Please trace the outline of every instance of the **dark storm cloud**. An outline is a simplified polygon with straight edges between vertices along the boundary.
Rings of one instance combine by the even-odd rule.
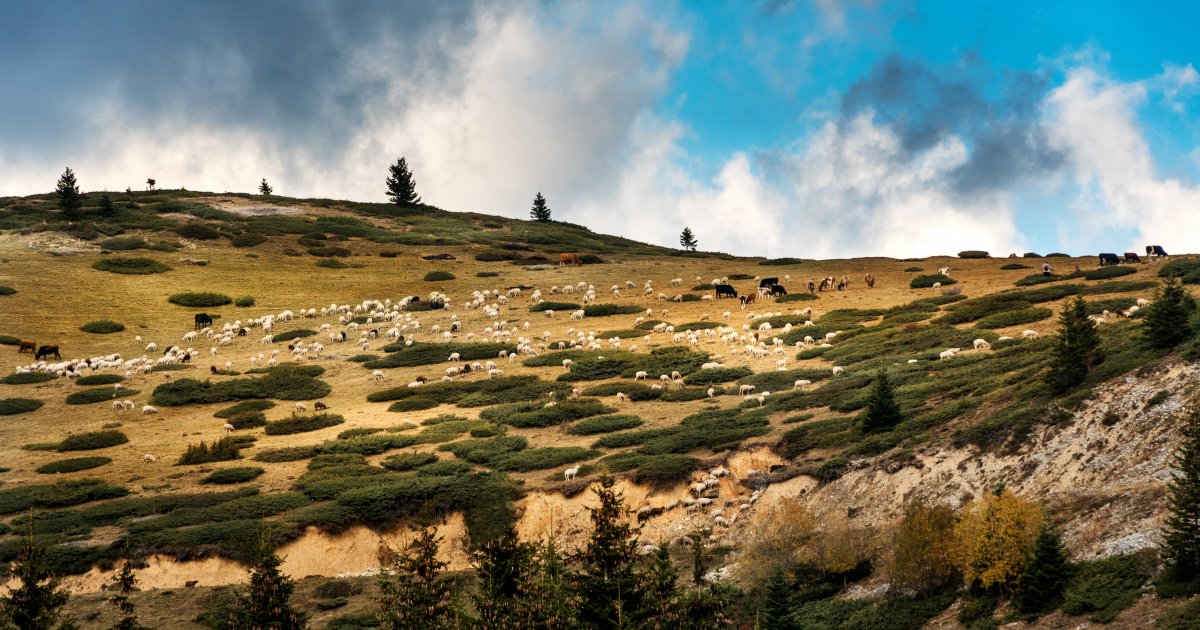
[[[280,2],[229,0],[189,3],[136,1],[124,2],[3,3],[0,13],[0,82],[19,93],[21,98],[0,98],[0,136],[10,148],[37,144],[39,152],[75,143],[97,102],[116,102],[127,120],[153,122],[161,117],[193,123],[211,123],[228,127],[267,130],[284,146],[326,147],[361,123],[363,105],[384,88],[384,82],[363,71],[362,62],[414,72],[433,71],[446,64],[455,47],[434,44],[472,39],[474,5],[469,2],[382,1],[327,2]],[[383,43],[386,58],[364,59],[362,52]]]
[[[903,159],[912,159],[951,135],[961,137],[968,149],[967,161],[946,176],[949,188],[962,196],[1004,189],[1030,176],[1057,170],[1064,164],[1065,156],[1049,144],[1039,116],[1039,106],[1048,87],[1045,79],[1034,73],[1010,73],[1000,79],[1001,90],[988,91],[989,69],[974,55],[966,55],[960,64],[950,67],[938,67],[892,55],[879,63],[862,79],[851,86],[842,97],[840,112],[843,122],[865,111],[874,111],[876,123],[887,125],[899,137],[904,149]]]

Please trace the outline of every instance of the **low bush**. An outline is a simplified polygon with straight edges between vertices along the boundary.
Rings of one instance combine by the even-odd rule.
[[[161,273],[171,270],[170,266],[152,259],[131,257],[108,257],[95,261],[92,266],[96,270],[129,275],[145,275]]]
[[[66,397],[66,404],[73,405],[92,404],[100,402],[111,401],[119,397],[131,397],[139,392],[136,390],[124,389],[118,390],[108,387],[100,387],[74,392],[70,394]]]
[[[53,380],[58,377],[55,374],[46,372],[21,372],[7,375],[0,382],[7,385],[32,384],[46,382]]]
[[[221,469],[214,471],[200,480],[200,484],[214,484],[223,485],[243,483],[253,480],[264,473],[264,469],[260,467],[244,466],[246,467],[234,467]]]
[[[598,451],[577,447],[543,447],[516,452],[500,458],[492,463],[492,467],[498,470],[521,472],[550,469],[597,457],[602,453]]]
[[[951,285],[957,282],[954,279],[948,276],[940,274],[931,274],[929,275],[922,275],[914,277],[910,282],[910,287],[915,289],[922,288],[931,288],[935,283],[939,283],[943,286]]]
[[[111,463],[113,459],[106,457],[85,457],[68,459],[47,463],[35,469],[37,473],[46,474],[52,474],[76,472],[96,468]]]
[[[187,223],[173,230],[181,236],[195,240],[213,240],[222,236],[221,232],[207,225],[199,223]]]
[[[1115,619],[1120,612],[1133,604],[1141,596],[1141,588],[1152,576],[1156,563],[1153,552],[1145,551],[1132,554],[1118,555],[1098,560],[1083,562],[1077,565],[1064,594],[1062,610],[1071,615],[1091,614],[1091,620],[1100,623],[1107,623]]]
[[[0,335],[0,345],[7,345],[12,346],[19,345],[21,341],[20,338],[9,335]]]
[[[98,320],[85,324],[79,328],[81,331],[95,334],[109,334],[119,332],[125,330],[125,325],[108,320]]]
[[[1083,277],[1087,280],[1096,280],[1109,279],[1133,274],[1137,272],[1137,268],[1126,266],[1106,266],[1084,272]]]
[[[252,233],[246,233],[230,237],[231,244],[235,247],[242,248],[249,247],[253,247],[268,241],[267,237],[260,234]]]
[[[325,258],[314,263],[316,266],[324,268],[337,269],[343,269],[350,268],[352,265],[343,262],[333,258]]]
[[[456,476],[468,473],[474,468],[470,463],[453,459],[447,460],[438,460],[419,467],[416,471],[418,475],[433,476]]]
[[[1044,320],[1050,318],[1053,314],[1053,310],[1046,308],[1026,308],[1024,309],[1005,311],[981,318],[975,323],[975,328],[982,329],[993,329],[1026,324]]]
[[[311,255],[319,257],[332,258],[344,258],[352,256],[353,252],[349,249],[345,247],[333,246],[314,246],[308,248],[307,252]]]
[[[404,453],[402,454],[392,455],[380,462],[383,467],[392,470],[400,472],[411,471],[438,461],[437,455],[432,453]]]
[[[1041,258],[1044,257],[1035,252],[1026,252],[1022,254],[1023,259],[1024,258]]]
[[[273,336],[273,342],[284,342],[316,335],[316,331],[309,329],[297,329],[280,333]]]
[[[174,304],[187,307],[201,308],[202,307],[213,307],[226,305],[232,303],[232,298],[223,294],[212,292],[183,292],[169,296],[168,301]]]
[[[539,401],[504,405],[488,408],[479,415],[481,419],[509,425],[520,428],[539,428],[553,426],[579,419],[613,412],[614,410],[593,399],[566,400],[550,407]]]
[[[264,411],[272,408],[276,406],[275,402],[268,400],[249,400],[221,409],[214,413],[214,416],[218,418],[230,418],[246,412],[257,411]]]
[[[780,258],[768,259],[759,262],[758,264],[764,266],[799,265],[804,261],[799,258],[785,257]]]
[[[672,486],[688,480],[692,472],[700,468],[702,463],[699,459],[690,456],[674,454],[649,457],[642,463],[638,465],[633,476],[635,482],[662,488]]]
[[[611,432],[639,427],[645,423],[640,418],[630,415],[608,415],[589,418],[577,422],[568,428],[567,433],[574,435],[591,435]]]
[[[445,271],[431,271],[424,276],[423,280],[427,282],[446,281],[457,279],[456,276],[452,273]]]
[[[580,262],[583,264],[604,264],[607,262],[600,257],[594,254],[584,254],[580,256]]]
[[[638,306],[628,305],[606,304],[593,304],[583,308],[586,317],[595,317],[632,314],[644,312],[644,308]]]
[[[529,310],[532,312],[541,312],[551,310],[558,312],[563,311],[574,311],[579,309],[581,305],[574,303],[560,302],[542,301],[532,306]]]
[[[688,385],[701,386],[705,386],[734,381],[749,376],[753,374],[753,370],[743,366],[729,367],[707,369],[703,369],[693,373],[684,378],[684,382]]]
[[[89,386],[104,385],[109,385],[117,383],[123,380],[121,376],[114,374],[93,374],[81,377],[75,380],[76,385],[85,385]]]
[[[510,344],[488,343],[415,343],[410,346],[399,344],[392,344],[382,347],[389,354],[378,360],[362,363],[364,367],[371,370],[384,368],[411,367],[444,363],[452,353],[458,353],[463,362],[478,361],[496,358],[501,350],[510,353],[516,352],[516,347]]]
[[[189,444],[176,465],[190,465],[233,460],[241,458],[240,445],[233,437],[225,437],[215,441],[210,445],[202,440],[199,444]]]
[[[1070,258],[1069,254],[1058,252],[1053,252],[1046,255],[1045,258]]]
[[[127,443],[129,439],[122,432],[115,430],[103,430],[70,435],[56,445],[56,450],[60,452],[101,449]]]
[[[134,236],[126,237],[122,236],[107,239],[97,242],[97,245],[103,249],[115,251],[128,251],[140,249],[148,249],[149,245],[145,240],[140,237]]]
[[[991,258],[988,252],[980,250],[966,250],[958,253],[958,257],[964,259],[982,259]]]
[[[1081,277],[1083,274],[1070,274],[1064,275],[1054,274],[1046,275],[1040,274],[1032,274],[1021,278],[1014,282],[1015,286],[1024,287],[1052,283],[1075,278]]]
[[[12,415],[34,411],[40,408],[44,404],[41,400],[25,398],[9,398],[5,399],[0,399],[0,416],[8,415]]]
[[[923,268],[919,267],[911,266],[913,267],[906,267],[903,271],[907,273],[918,273],[923,271]]]
[[[11,488],[0,488],[0,515],[9,515],[27,511],[31,509],[50,509],[68,507],[88,502],[122,497],[129,494],[128,489],[111,485],[100,479],[64,480],[53,484],[27,485]]]
[[[267,423],[264,432],[268,435],[286,435],[314,431],[344,423],[344,418],[336,414],[323,413],[311,415],[295,415],[285,419]]]
[[[204,381],[184,378],[161,384],[155,388],[152,399],[155,404],[170,406],[178,406],[190,404],[208,404],[260,398],[271,398],[285,400],[310,400],[325,397],[332,391],[327,383],[313,377],[310,366],[320,370],[319,366],[281,365],[270,369],[266,376],[259,378],[238,378],[218,382]]]
[[[14,288],[6,286],[0,285],[0,296],[7,296],[15,294],[17,292]]]
[[[1031,266],[1025,265],[1018,263],[1011,263],[1003,265],[999,268],[1002,270],[1018,270],[1031,269]]]
[[[255,298],[252,296],[238,296],[234,301],[234,306],[245,308],[254,306],[256,302]]]
[[[518,252],[498,250],[485,250],[474,255],[475,260],[482,262],[494,262],[519,260],[523,257]]]
[[[1159,277],[1168,278],[1177,278],[1184,284],[1200,284],[1200,259],[1191,258],[1193,259],[1175,259],[1165,264],[1160,268],[1158,273]]]
[[[260,427],[267,425],[267,420],[265,415],[262,411],[254,410],[247,410],[228,417],[227,422],[237,430],[242,430]]]
[[[500,272],[481,271],[476,273],[476,277],[483,278],[499,277],[501,275]]]
[[[738,273],[734,273],[727,276],[730,281],[746,280],[750,280],[754,279],[754,274]]]

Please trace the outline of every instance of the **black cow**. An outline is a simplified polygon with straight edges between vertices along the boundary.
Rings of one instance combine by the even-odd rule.
[[[1111,265],[1118,265],[1120,262],[1120,258],[1114,253],[1099,253],[1099,262],[1100,266]]]
[[[1129,252],[1125,252],[1123,255],[1125,262],[1142,262],[1140,257],[1137,253]]]
[[[769,291],[771,296],[776,297],[787,295],[787,291],[781,284],[776,283],[769,286]]]
[[[759,284],[759,288],[768,288],[774,285],[778,285],[778,277],[762,278]]]
[[[212,315],[204,313],[197,313],[194,317],[195,329],[198,330],[205,327],[213,325],[214,319],[221,317],[218,315]]]
[[[1146,255],[1152,258],[1159,256],[1165,257],[1168,255],[1162,247],[1158,245],[1146,245]]]
[[[718,284],[714,286],[716,298],[726,297],[737,298],[739,293],[730,285],[726,284]]]
[[[39,360],[52,354],[56,360],[61,360],[60,350],[58,345],[42,345],[35,353],[35,360]]]

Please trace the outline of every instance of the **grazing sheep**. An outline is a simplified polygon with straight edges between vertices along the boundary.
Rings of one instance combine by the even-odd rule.
[[[739,395],[745,396],[751,393],[755,389],[754,385],[747,384],[739,385]]]
[[[1021,336],[1027,339],[1035,339],[1039,336],[1036,330],[1027,329],[1022,331]]]
[[[308,409],[307,405],[303,402],[295,402],[295,412],[306,413]]]
[[[645,371],[637,371],[635,374],[634,380],[646,380],[648,377],[648,373]]]
[[[135,403],[130,400],[125,400],[123,403],[125,410],[130,411],[135,409]]]
[[[449,355],[447,361],[452,362],[457,362],[461,360],[460,353],[454,352]]]
[[[564,478],[569,481],[570,480],[574,480],[580,470],[580,466],[577,466],[566,469],[564,472]]]
[[[629,398],[625,393],[621,392],[617,392],[616,396],[616,400],[618,404],[624,404],[629,402]]]
[[[372,374],[373,379],[377,381],[385,380],[386,376],[383,371],[379,370],[374,370]]]
[[[812,384],[811,380],[803,379],[795,380],[793,389],[798,389],[802,387],[808,386]]]
[[[980,338],[973,341],[973,346],[975,350],[986,350],[991,348],[991,345],[984,339]]]
[[[225,423],[222,428],[228,435],[228,433],[232,433],[237,428],[235,426],[229,423]]]
[[[112,407],[114,411],[120,412],[124,410],[124,406],[122,402],[118,400],[112,402]]]
[[[145,415],[157,414],[158,410],[154,407],[150,405],[144,405],[141,409],[142,413]]]
[[[844,368],[840,366],[836,366],[832,368],[832,376],[836,376],[840,375],[844,373]]]
[[[708,387],[707,394],[708,398],[714,398],[715,396],[715,388],[710,387],[709,389]]]
[[[573,360],[569,359],[565,359],[562,361],[562,365],[567,371],[571,371],[573,364]]]
[[[945,276],[949,276],[950,272],[950,268],[948,267],[941,267],[938,271],[939,274]]]
[[[157,457],[152,454],[147,453],[143,455],[143,461],[148,464],[153,463],[157,461]]]

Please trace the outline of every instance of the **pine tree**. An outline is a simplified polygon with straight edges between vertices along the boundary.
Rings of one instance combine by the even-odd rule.
[[[43,546],[34,539],[32,528],[20,544],[8,578],[19,579],[21,587],[10,590],[8,594],[0,598],[0,621],[4,627],[9,625],[21,630],[50,630],[61,618],[61,610],[69,598],[68,591],[59,588],[59,583],[50,570],[46,560],[46,552]]]
[[[1039,531],[1032,554],[1019,579],[1014,598],[1018,610],[1023,613],[1043,613],[1055,609],[1060,604],[1069,576],[1069,568],[1066,553],[1059,534],[1048,521],[1044,521]]]
[[[894,395],[894,391],[885,371],[880,371],[876,378],[863,416],[862,425],[863,433],[891,430],[904,419]]]
[[[701,586],[704,582],[704,575],[706,571],[706,556],[703,539],[703,533],[698,527],[689,537],[691,544],[693,566],[692,567],[692,581],[695,586]]]
[[[636,619],[641,608],[643,596],[636,565],[637,559],[634,529],[624,520],[623,497],[615,488],[615,479],[606,475],[599,480],[599,487],[593,490],[601,503],[590,510],[594,531],[586,547],[571,558],[577,570],[571,575],[574,598],[579,611],[579,618],[592,627],[607,628],[626,627]]]
[[[529,617],[530,579],[534,568],[536,549],[534,545],[520,541],[514,528],[510,525],[501,535],[492,540],[485,542],[473,556],[479,583],[478,593],[474,598],[480,621],[484,627],[494,628],[519,626],[519,621]]]
[[[679,593],[677,584],[678,574],[667,547],[661,545],[654,555],[645,575],[641,589],[644,595],[644,602],[635,624],[640,627],[653,628],[678,628],[683,620],[680,616],[681,611],[677,601]]]
[[[680,244],[685,250],[696,251],[698,246],[698,242],[690,228],[685,226],[680,236]]]
[[[436,558],[440,540],[434,528],[426,528],[412,540],[404,551],[398,552],[389,549],[381,552],[381,564],[385,567],[380,576],[381,594],[377,600],[380,605],[377,617],[384,630],[405,630],[411,628],[451,628],[456,626],[457,612],[450,583],[442,574],[446,564]]]
[[[551,211],[547,204],[545,198],[539,190],[534,199],[530,214],[532,219],[539,222],[547,222],[551,220]]]
[[[148,190],[153,191],[156,185],[156,180],[153,178],[149,178],[146,180],[147,188]]]
[[[393,165],[389,167],[389,176],[386,180],[388,198],[396,205],[413,205],[421,203],[421,199],[416,192],[415,180],[407,164],[406,159],[402,157]]]
[[[577,614],[570,600],[570,587],[565,563],[553,540],[549,540],[537,547],[533,568],[533,573],[529,584],[528,609],[520,611],[522,622],[518,627],[531,628],[557,628],[573,626]]]
[[[265,178],[263,178],[260,183],[259,188],[259,194],[263,196],[267,196],[273,194],[273,188],[270,186]]]
[[[1174,472],[1168,486],[1168,516],[1164,526],[1162,554],[1166,562],[1164,580],[1182,583],[1192,582],[1187,591],[1200,590],[1200,536],[1200,409],[1194,409],[1181,429],[1183,440],[1174,455],[1172,465]]]
[[[1191,337],[1193,332],[1188,319],[1196,306],[1195,300],[1191,295],[1176,279],[1172,278],[1156,291],[1153,302],[1143,310],[1142,336],[1155,348],[1166,349],[1172,348]]]
[[[282,563],[268,533],[262,533],[255,550],[254,567],[250,577],[250,588],[248,594],[240,595],[230,618],[230,627],[235,630],[258,630],[262,629],[283,630],[300,629],[305,627],[304,617],[290,607],[289,600],[294,589],[294,581],[279,570]]]
[[[116,209],[110,196],[106,193],[101,196],[99,204],[101,215],[105,217],[112,217],[115,213]]]
[[[71,168],[67,167],[57,182],[56,191],[60,208],[65,218],[69,220],[74,220],[78,218],[82,207],[79,188],[74,174]]]
[[[1086,301],[1080,295],[1065,306],[1060,319],[1060,324],[1052,352],[1050,369],[1047,375],[1047,383],[1055,393],[1062,393],[1083,382],[1094,366],[1104,360],[1100,348],[1100,339],[1095,322],[1088,318]]]
[[[785,630],[794,627],[790,615],[792,608],[792,600],[795,588],[789,579],[786,571],[780,566],[772,575],[766,586],[765,599],[762,611],[762,627],[767,628]]]
[[[122,563],[120,570],[114,575],[112,584],[116,587],[116,593],[108,600],[121,612],[121,619],[113,626],[113,630],[142,630],[143,626],[138,623],[135,608],[130,599],[130,595],[135,589],[137,579],[133,572],[132,562],[127,557]]]

